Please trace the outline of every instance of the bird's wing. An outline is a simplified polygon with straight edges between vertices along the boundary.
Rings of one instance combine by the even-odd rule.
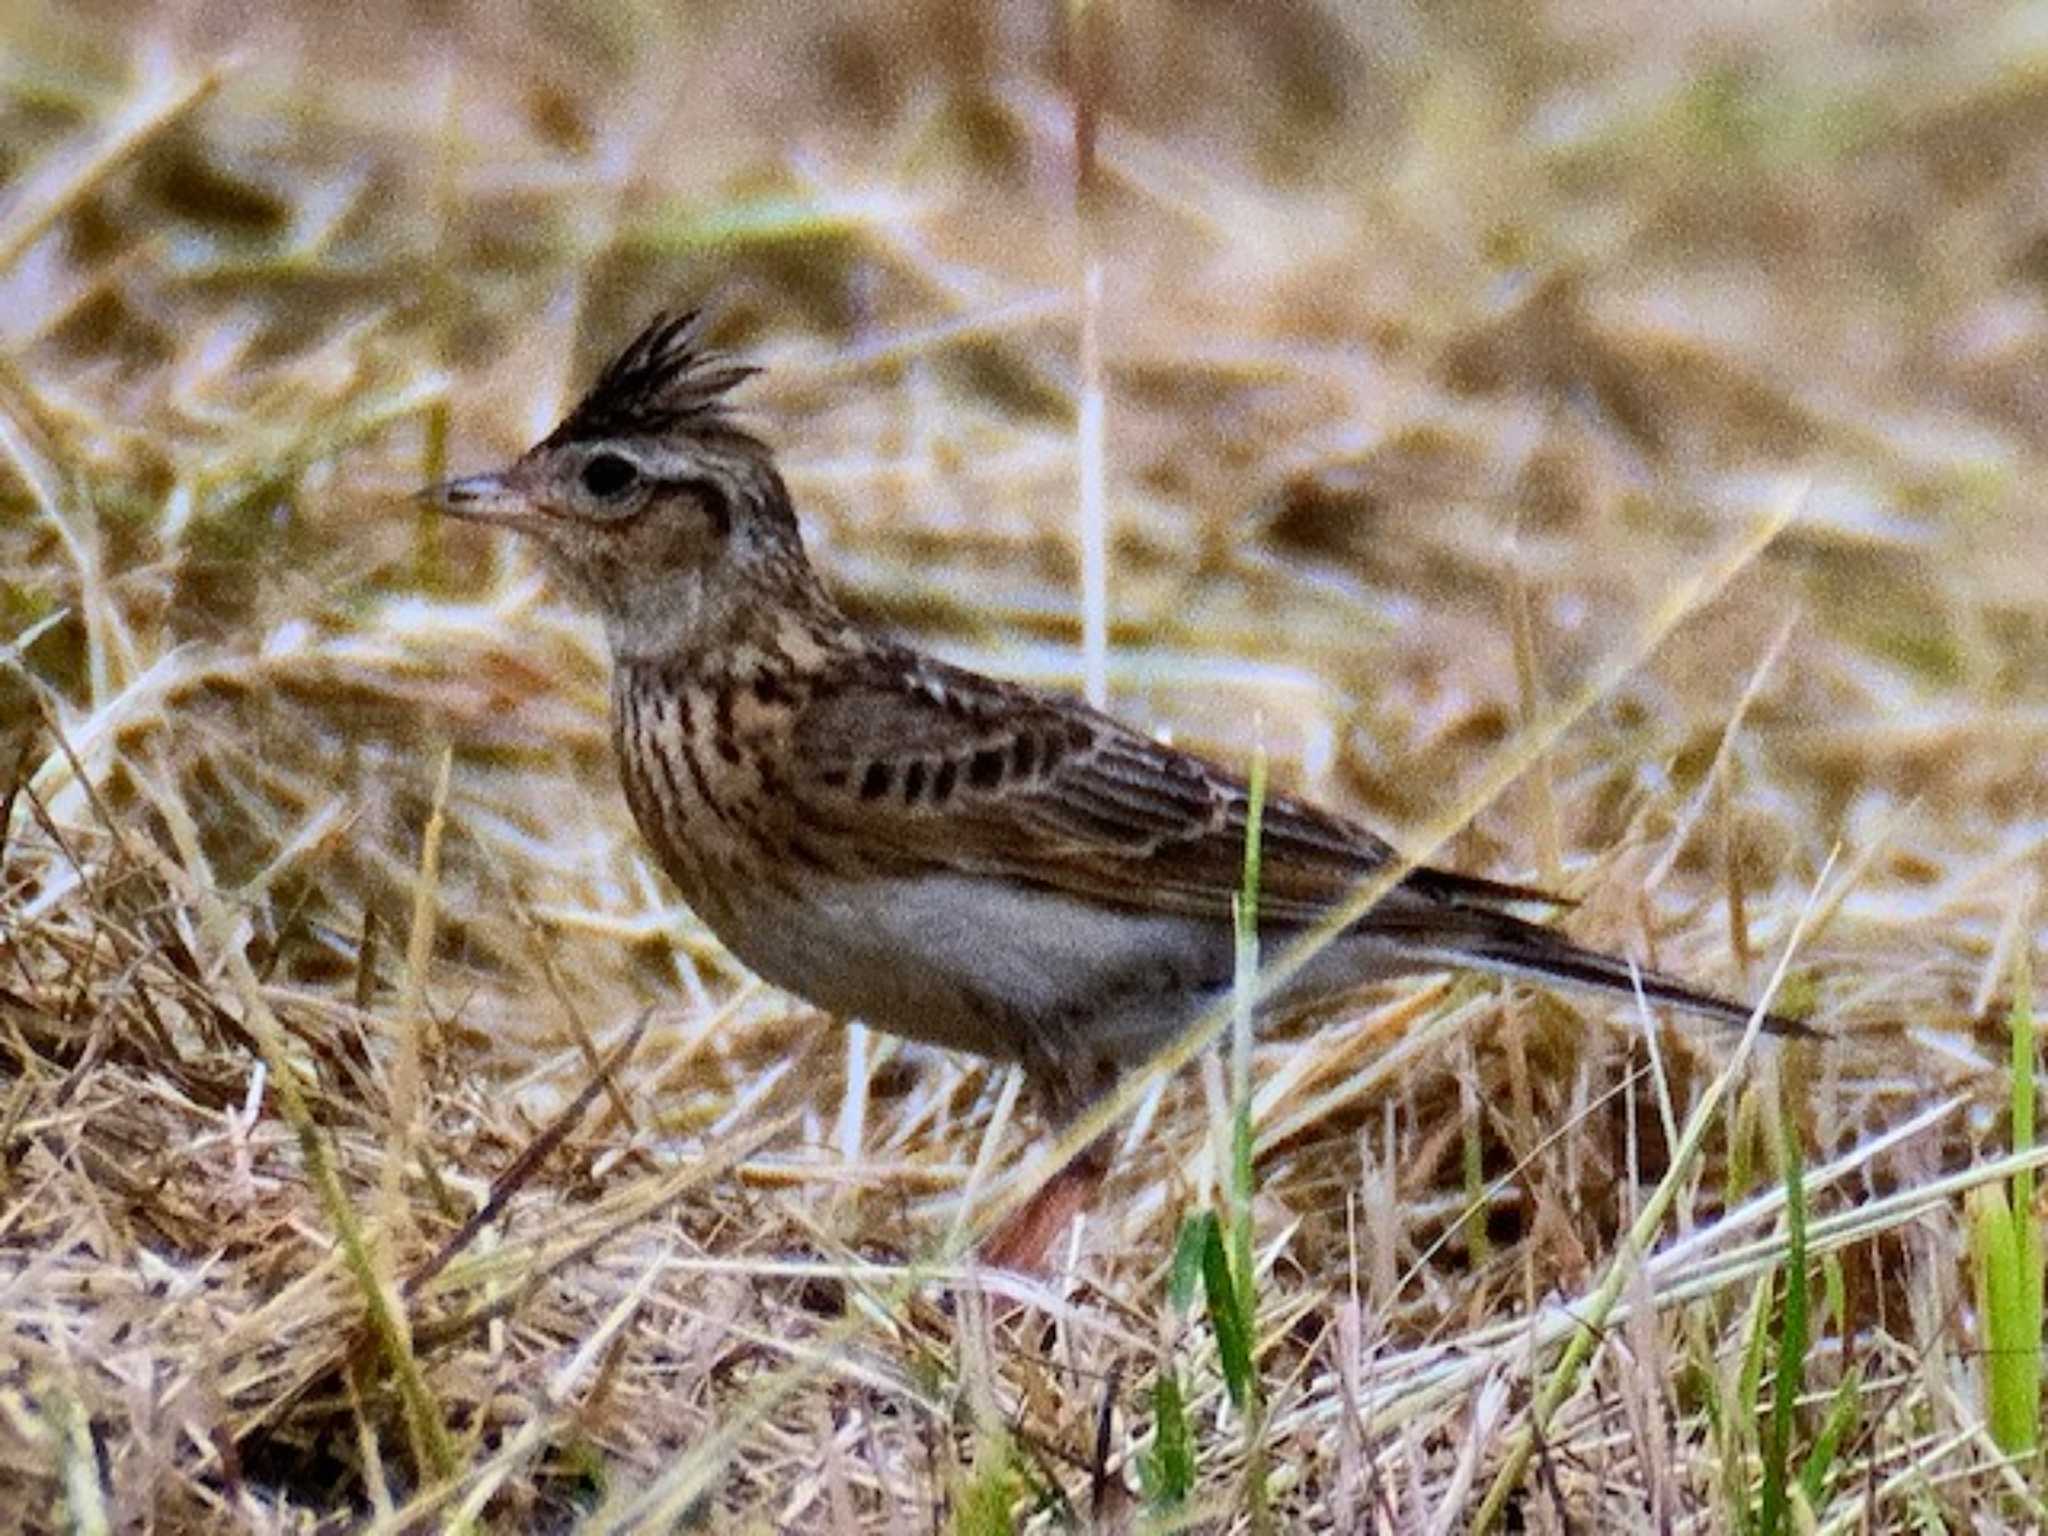
[[[1123,908],[1226,919],[1242,879],[1249,792],[1242,778],[1146,737],[1083,705],[892,649],[865,655],[817,690],[800,711],[795,744],[806,813],[827,818],[865,867],[879,872],[939,868],[1015,878]],[[1313,922],[1396,859],[1391,847],[1365,827],[1277,793],[1264,801],[1259,899],[1262,917],[1287,924]],[[1557,900],[1529,889],[1423,867],[1376,907],[1371,925],[1392,928],[1439,919],[1447,908],[1496,908],[1508,902]]]

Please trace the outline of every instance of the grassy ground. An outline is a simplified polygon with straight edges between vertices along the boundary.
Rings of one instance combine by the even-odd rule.
[[[686,1509],[717,1530],[1452,1530],[1498,1515],[1525,1529],[1743,1531],[2036,1527],[2040,1264],[2031,1224],[2031,1102],[2008,1025],[2041,958],[2048,725],[2048,36],[2026,10],[1894,0],[1868,7],[1098,5],[1080,48],[1056,6],[622,7],[84,7],[16,0],[0,30],[0,1508],[34,1530],[665,1529]],[[1573,932],[1746,996],[1773,975],[1830,1038],[1789,1048],[1494,984],[1421,979],[1276,1031],[1252,1052],[1241,1164],[1222,1057],[1138,1085],[1108,1193],[1047,1279],[976,1277],[963,1245],[1043,1170],[1036,1122],[1008,1074],[838,1025],[747,978],[648,865],[611,776],[600,638],[510,545],[416,512],[409,491],[516,451],[654,307],[710,300],[724,339],[768,366],[745,400],[784,456],[820,564],[873,621],[991,670],[1079,686],[1078,418],[1092,382],[1104,391],[1110,699],[1121,713],[1375,819],[1417,852],[1571,891]],[[1075,101],[1096,123],[1094,171],[1077,199]]]

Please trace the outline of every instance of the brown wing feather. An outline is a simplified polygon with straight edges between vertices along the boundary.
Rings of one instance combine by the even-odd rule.
[[[797,755],[812,779],[806,798],[852,834],[870,868],[907,869],[936,864],[1021,878],[1118,906],[1227,918],[1241,879],[1249,795],[1245,782],[1230,772],[1151,740],[1084,706],[892,649],[867,656],[808,702],[797,725]],[[1272,921],[1306,923],[1321,916],[1394,859],[1392,847],[1362,826],[1291,797],[1274,794],[1263,809],[1260,909]],[[1427,868],[1415,871],[1378,909],[1390,918],[1401,908],[1484,907],[1557,899],[1535,890]]]

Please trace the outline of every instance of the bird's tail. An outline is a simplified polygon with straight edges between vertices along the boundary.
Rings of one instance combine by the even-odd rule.
[[[1634,966],[1627,960],[1580,946],[1553,930],[1497,911],[1469,907],[1462,915],[1471,920],[1467,931],[1426,945],[1403,946],[1413,957],[1632,998],[1639,992],[1644,998],[1730,1025],[1747,1026],[1755,1010],[1747,1005],[1692,987],[1671,976]],[[1784,1014],[1765,1012],[1761,1027],[1775,1035],[1798,1038],[1817,1038],[1819,1031]]]

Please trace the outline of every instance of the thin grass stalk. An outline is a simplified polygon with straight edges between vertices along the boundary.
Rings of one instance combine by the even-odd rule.
[[[1229,1302],[1237,1312],[1238,1329],[1247,1343],[1246,1377],[1238,1394],[1244,1421],[1246,1503],[1252,1530],[1262,1536],[1272,1528],[1265,1445],[1265,1404],[1249,1342],[1257,1337],[1257,1275],[1254,1251],[1254,1182],[1251,1063],[1255,1011],[1259,996],[1259,888],[1261,873],[1263,809],[1267,791],[1268,762],[1262,746],[1254,750],[1249,774],[1242,888],[1233,902],[1235,948],[1232,1005],[1231,1080],[1232,1154],[1228,1189],[1232,1290]]]
[[[1783,1294],[1774,1361],[1771,1410],[1763,1446],[1763,1479],[1758,1524],[1762,1536],[1778,1536],[1791,1518],[1789,1508],[1791,1445],[1799,1388],[1805,1373],[1809,1341],[1805,1187],[1803,1160],[1793,1116],[1781,1113],[1787,1242],[1786,1254],[1780,1273]]]
[[[444,747],[439,759],[431,805],[423,831],[406,954],[406,978],[399,1015],[394,1024],[386,1152],[381,1182],[381,1223],[387,1251],[410,1226],[403,1196],[405,1172],[411,1161],[423,1101],[425,1064],[436,1052],[435,1027],[426,1003],[426,975],[430,965],[437,918],[442,843],[452,774],[452,748]]]
[[[102,1479],[101,1460],[89,1411],[69,1389],[58,1385],[40,1394],[44,1420],[38,1436],[53,1454],[64,1530],[74,1536],[110,1536],[115,1528]]]
[[[1076,441],[1082,588],[1083,666],[1084,696],[1096,708],[1107,706],[1108,665],[1109,547],[1106,457],[1106,398],[1101,339],[1103,268],[1096,237],[1098,84],[1094,0],[1070,0],[1067,19],[1073,103],[1074,187],[1079,264],[1080,373]]]
[[[1510,626],[1521,723],[1525,730],[1542,718],[1544,705],[1528,579],[1517,536],[1507,550]],[[1561,823],[1557,805],[1553,761],[1547,753],[1531,764],[1526,780],[1528,809],[1541,882],[1554,888],[1562,884],[1563,866]]]

